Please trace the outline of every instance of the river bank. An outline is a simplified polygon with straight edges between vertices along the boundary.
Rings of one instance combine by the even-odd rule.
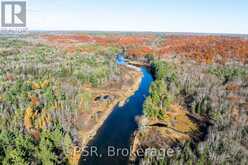
[[[86,153],[92,151],[93,148],[96,149],[97,154],[87,154],[82,157],[80,164],[88,165],[95,164],[93,165],[102,164],[125,165],[129,163],[129,159],[130,149],[132,141],[133,133],[138,129],[137,120],[138,117],[143,115],[143,104],[145,99],[149,93],[149,88],[151,83],[153,79],[150,73],[147,69],[142,67],[140,70],[143,74],[139,87],[131,97],[129,97],[127,101],[121,106],[115,106],[112,112],[104,122],[101,128],[98,130],[96,135],[90,142],[87,146],[88,148]],[[114,154],[109,155],[109,148],[115,149]],[[117,151],[125,151],[125,154],[121,154]]]
[[[89,132],[88,135],[85,136],[87,137],[85,140],[83,146],[86,146],[91,139],[95,136],[98,130],[102,125],[112,111],[115,106],[119,104],[121,104],[127,100],[128,98],[129,97],[134,94],[134,92],[138,89],[141,79],[141,73],[134,69],[133,70],[132,72],[134,73],[133,78],[134,82],[130,87],[126,86],[120,91],[120,93],[119,98],[114,99],[108,106],[101,117],[98,121],[98,123],[93,127],[92,131]]]
[[[90,117],[89,121],[84,122],[90,126],[86,128],[82,128],[80,131],[80,137],[82,144],[81,142],[80,148],[76,147],[73,147],[71,153],[70,164],[78,164],[81,154],[81,153],[85,148],[90,141],[95,137],[98,131],[102,126],[105,121],[111,113],[113,111],[114,107],[119,105],[124,104],[127,99],[134,94],[134,93],[139,87],[141,81],[142,75],[142,73],[136,68],[129,67],[124,65],[123,64],[122,69],[125,73],[124,78],[125,84],[123,81],[121,85],[117,84],[114,83],[109,85],[103,89],[93,89],[89,87],[85,87],[84,90],[86,90],[89,92],[93,93],[94,96],[105,95],[111,96],[114,98],[105,102],[95,102],[92,107],[92,113],[91,118],[94,113],[98,113],[97,120],[96,118],[93,124]],[[83,116],[85,121],[85,117],[83,113],[82,116],[83,119]]]

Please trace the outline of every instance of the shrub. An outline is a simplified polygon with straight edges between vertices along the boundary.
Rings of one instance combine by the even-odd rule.
[[[150,91],[150,96],[145,100],[144,107],[144,112],[146,117],[152,118],[163,119],[164,117],[165,111],[171,103],[172,101],[172,97],[167,90],[167,87],[164,81],[162,80],[157,80],[152,83],[152,84],[149,91]]]
[[[34,155],[33,155],[35,148],[34,142],[31,137],[27,135],[23,135],[23,134],[18,132],[6,131],[2,130],[0,134],[0,144],[1,152],[0,159],[3,164],[27,164],[33,161],[34,159]]]
[[[92,102],[92,94],[89,92],[83,92],[83,93],[79,95],[80,99],[80,101],[79,106],[85,111],[90,111]]]
[[[211,74],[212,74],[218,77],[219,78],[224,80],[224,82],[229,82],[227,81],[234,80],[236,78],[242,78],[246,76],[248,76],[248,72],[247,68],[236,67],[230,66],[223,66],[225,67],[220,67],[212,68],[214,67],[209,68],[208,72]]]

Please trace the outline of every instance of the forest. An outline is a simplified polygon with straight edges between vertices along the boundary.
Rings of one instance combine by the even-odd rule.
[[[81,91],[82,85],[89,84],[94,87],[99,87],[108,81],[120,75],[115,63],[115,57],[116,51],[109,47],[100,48],[100,53],[95,51],[93,55],[77,53],[73,55],[69,55],[57,48],[42,44],[36,44],[26,41],[18,39],[5,38],[0,40],[0,131],[0,164],[68,164],[70,159],[73,146],[80,146],[78,131],[77,120],[80,112],[91,110],[92,95],[86,91]]]
[[[248,74],[248,67],[241,64],[231,64],[227,65],[211,64],[204,66],[200,64],[192,63],[188,65],[189,62],[169,62],[161,61],[154,61],[152,65],[155,79],[150,88],[150,96],[146,98],[144,106],[144,112],[145,118],[140,121],[140,128],[136,136],[139,142],[138,147],[143,148],[154,147],[158,149],[165,148],[169,146],[179,146],[181,153],[171,157],[167,155],[158,155],[156,156],[146,155],[140,159],[141,164],[234,164],[246,164],[248,160],[247,149],[248,121],[247,110],[248,86],[247,82]],[[156,123],[160,123],[160,127],[154,127]],[[178,110],[183,108],[185,112]],[[182,134],[177,134],[179,130]],[[185,117],[184,113],[188,113]],[[175,107],[175,104],[179,105]]]
[[[44,32],[30,34],[24,37],[0,37],[0,164],[6,165],[11,164],[78,164],[80,153],[74,155],[75,148],[81,148],[93,137],[92,130],[100,127],[102,123],[114,107],[131,96],[137,88],[142,73],[125,65],[116,65],[116,55],[121,54],[130,62],[148,67],[154,79],[149,89],[149,94],[145,99],[143,106],[143,115],[136,118],[138,127],[131,139],[133,143],[129,160],[142,164],[247,164],[248,159],[248,38],[237,36],[211,35],[189,35],[154,33],[134,33],[80,32],[57,34],[48,34]],[[181,153],[172,157],[165,156],[159,157],[146,155],[138,158],[136,151],[140,148],[145,149],[151,147],[168,149],[177,147],[181,148]]]

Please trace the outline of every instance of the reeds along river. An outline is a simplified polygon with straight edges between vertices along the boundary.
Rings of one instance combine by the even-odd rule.
[[[136,116],[139,116],[143,114],[143,104],[145,99],[149,93],[149,86],[153,80],[152,76],[149,71],[145,68],[141,66],[140,70],[143,74],[142,80],[138,89],[133,96],[130,97],[122,107],[116,106],[112,112],[98,131],[95,137],[88,145],[86,149],[83,153],[79,164],[92,165],[127,165],[128,163],[130,151],[131,136],[138,127],[135,120]]]

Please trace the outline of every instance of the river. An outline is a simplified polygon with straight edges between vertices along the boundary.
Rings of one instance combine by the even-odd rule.
[[[125,104],[120,108],[117,104],[116,106],[98,131],[96,135],[92,141],[87,145],[87,148],[83,154],[79,164],[86,165],[127,165],[129,159],[131,138],[134,132],[138,127],[135,118],[143,114],[143,104],[145,99],[149,93],[149,87],[153,80],[152,76],[149,71],[145,68],[141,66],[140,70],[143,74],[142,80],[138,89],[133,96],[129,97]]]

